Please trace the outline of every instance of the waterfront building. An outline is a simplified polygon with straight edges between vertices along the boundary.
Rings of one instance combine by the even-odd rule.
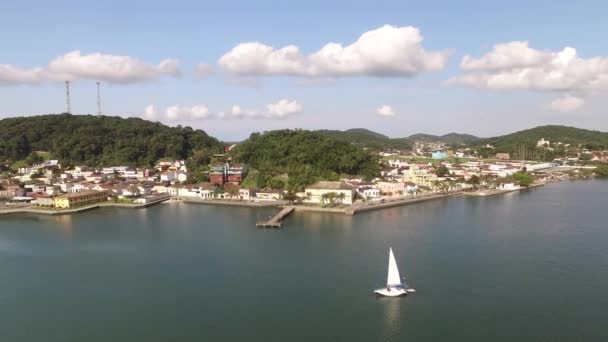
[[[410,192],[414,192],[418,190],[417,184],[410,182],[406,182],[402,181],[400,182],[377,182],[376,185],[380,192],[391,195],[405,194]]]
[[[435,184],[438,180],[438,177],[433,173],[427,172],[429,171],[425,169],[421,169],[411,168],[404,173],[403,182],[410,182],[415,184],[419,186],[422,186],[430,188],[434,188]]]
[[[279,200],[283,198],[284,192],[283,190],[258,190],[255,195],[256,199],[261,200]]]
[[[508,153],[496,153],[496,155],[495,157],[500,160],[509,160],[510,158],[510,154]]]
[[[88,191],[83,191],[74,193],[70,193],[58,196],[54,198],[54,206],[57,208],[71,208],[79,206],[101,202],[106,201],[110,192],[104,191],[86,190]]]
[[[25,190],[22,188],[16,185],[9,185],[4,187],[4,188],[0,187],[0,198],[7,198],[20,197],[25,195]]]
[[[305,189],[306,197],[304,202],[309,203],[324,203],[324,194],[326,197],[328,193],[333,193],[339,196],[344,195],[344,199],[337,199],[337,202],[347,204],[352,204],[354,196],[354,188],[350,185],[344,182],[338,181],[319,181]]]
[[[249,188],[243,188],[239,189],[239,199],[244,200],[249,200],[255,198],[256,195],[258,190],[257,189]]]

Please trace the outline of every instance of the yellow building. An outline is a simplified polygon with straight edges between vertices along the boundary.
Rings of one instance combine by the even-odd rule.
[[[109,191],[103,191],[87,190],[85,191],[65,194],[60,196],[54,197],[54,204],[55,208],[71,208],[84,205],[100,202],[106,201],[109,195]]]
[[[424,186],[432,189],[435,185],[435,182],[439,179],[435,174],[431,173],[426,170],[422,169],[416,169],[412,167],[404,173],[404,178],[403,178],[405,182],[410,182],[420,186]]]

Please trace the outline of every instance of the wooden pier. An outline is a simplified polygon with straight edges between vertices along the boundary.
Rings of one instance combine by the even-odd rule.
[[[283,219],[293,212],[296,209],[292,206],[288,206],[283,208],[280,212],[266,220],[267,221],[260,221],[256,223],[256,227],[261,228],[281,228]]]

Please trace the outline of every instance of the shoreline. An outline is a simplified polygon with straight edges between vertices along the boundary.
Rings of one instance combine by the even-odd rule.
[[[287,206],[288,202],[283,200],[275,201],[262,201],[258,202],[239,200],[213,200],[171,196],[167,195],[144,204],[130,204],[103,202],[81,207],[70,209],[39,209],[35,207],[7,208],[0,208],[0,215],[23,214],[49,215],[53,216],[74,214],[99,208],[110,208],[141,209],[161,203],[181,203],[211,205],[239,207],[260,208],[279,208]],[[484,197],[492,196],[536,188],[546,185],[548,183],[537,183],[529,186],[516,189],[502,190],[489,190],[485,192],[461,192],[438,194],[433,194],[412,198],[403,198],[391,200],[382,203],[364,204],[357,203],[357,204],[333,208],[311,205],[293,205],[296,212],[315,212],[341,214],[353,216],[359,213],[395,207],[408,205],[457,196]]]
[[[8,208],[9,209],[4,208],[0,209],[0,215],[23,214],[30,214],[49,215],[51,216],[73,214],[78,213],[99,208],[117,208],[138,209],[142,209],[169,200],[170,196],[164,196],[166,197],[159,198],[147,203],[139,204],[127,204],[121,203],[101,202],[76,208],[68,209],[40,209],[36,207]]]

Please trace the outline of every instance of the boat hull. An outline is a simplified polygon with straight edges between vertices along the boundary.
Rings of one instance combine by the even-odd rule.
[[[392,297],[396,297],[403,296],[407,294],[407,290],[400,288],[394,288],[390,289],[390,291],[385,288],[380,289],[374,290],[374,293],[381,296]]]

